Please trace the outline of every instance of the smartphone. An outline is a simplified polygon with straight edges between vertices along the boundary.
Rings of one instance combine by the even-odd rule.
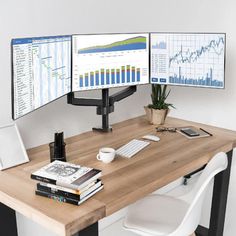
[[[193,137],[201,135],[200,134],[193,130],[189,128],[183,128],[181,129],[180,130],[180,131],[190,137]]]

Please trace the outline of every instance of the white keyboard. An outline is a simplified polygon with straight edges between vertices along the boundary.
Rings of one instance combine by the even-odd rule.
[[[150,144],[150,142],[134,139],[132,140],[118,149],[116,150],[116,154],[127,158],[131,158],[132,157],[140,151]]]

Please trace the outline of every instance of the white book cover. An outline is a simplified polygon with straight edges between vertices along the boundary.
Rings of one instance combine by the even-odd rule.
[[[53,162],[32,173],[31,178],[41,181],[50,183],[65,187],[67,187],[75,189],[82,188],[87,184],[93,181],[101,176],[101,171],[99,170],[88,167],[86,167],[66,162],[58,161],[57,160]]]

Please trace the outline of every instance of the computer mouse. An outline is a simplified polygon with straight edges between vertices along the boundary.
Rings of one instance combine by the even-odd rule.
[[[151,135],[146,135],[141,138],[153,141],[157,142],[161,139],[157,136],[155,135],[153,135],[149,134]]]

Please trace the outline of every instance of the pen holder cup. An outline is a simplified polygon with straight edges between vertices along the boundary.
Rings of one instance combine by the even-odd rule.
[[[50,161],[52,162],[56,160],[62,161],[66,162],[66,143],[63,143],[61,150],[60,149],[59,147],[55,147],[54,142],[52,142],[49,144],[50,152]]]

